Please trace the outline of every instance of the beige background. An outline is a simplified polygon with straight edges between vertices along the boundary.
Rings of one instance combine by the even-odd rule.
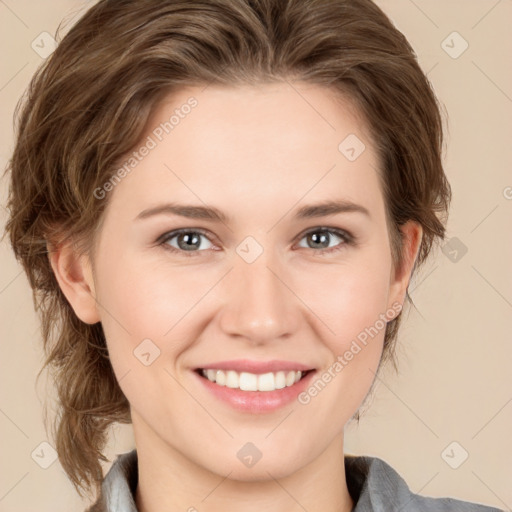
[[[377,455],[392,465],[404,478],[413,492],[429,496],[450,496],[512,510],[512,347],[510,329],[512,321],[512,72],[512,39],[510,33],[512,0],[381,0],[377,1],[409,39],[449,115],[446,160],[446,170],[455,194],[448,228],[449,246],[437,252],[409,288],[418,310],[412,308],[399,338],[400,375],[387,372],[379,379],[372,405],[358,426],[347,428],[346,453]],[[0,511],[82,511],[87,504],[79,500],[57,460],[45,470],[39,464],[51,462],[51,449],[39,445],[47,439],[42,420],[42,402],[46,394],[44,377],[36,389],[35,377],[42,360],[39,326],[32,306],[31,290],[5,239],[0,248],[1,355],[0,438],[1,448]],[[42,59],[30,45],[44,30],[53,35],[63,17],[71,23],[76,13],[94,2],[0,0],[0,43],[4,49],[0,73],[0,166],[5,166],[13,146],[12,119],[15,104]],[[130,426],[116,427],[107,455],[111,457],[134,447]],[[1,204],[5,205],[7,180],[1,180]],[[461,462],[465,450],[470,456],[456,469],[449,467]],[[465,52],[453,59],[463,48],[465,39],[469,45]],[[7,215],[2,207],[2,226]]]

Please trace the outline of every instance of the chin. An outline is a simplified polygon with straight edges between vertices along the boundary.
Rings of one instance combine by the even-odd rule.
[[[264,453],[259,460],[247,465],[236,456],[213,464],[211,460],[201,465],[204,469],[211,472],[238,482],[259,482],[268,481],[277,478],[285,478],[301,469],[302,465],[293,462],[293,458],[276,455],[275,450],[273,455],[266,458]]]

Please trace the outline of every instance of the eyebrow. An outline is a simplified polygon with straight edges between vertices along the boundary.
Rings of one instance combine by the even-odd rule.
[[[173,203],[167,203],[140,211],[135,220],[145,219],[152,216],[165,214],[170,215],[175,215],[193,219],[211,220],[216,222],[229,223],[231,218],[220,210],[214,207],[208,206],[188,205]],[[363,206],[347,200],[340,200],[336,201],[326,201],[315,204],[303,206],[296,211],[295,218],[299,220],[315,218],[342,213],[350,213],[354,212],[359,213],[371,218],[369,210]]]

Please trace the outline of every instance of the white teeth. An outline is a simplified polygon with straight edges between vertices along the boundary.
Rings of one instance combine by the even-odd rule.
[[[276,389],[281,389],[285,387],[286,387],[286,379],[284,371],[280,371],[276,373],[275,378],[275,385]]]
[[[226,376],[226,387],[233,388],[238,388],[239,386],[239,378],[238,374],[234,371],[227,371]]]
[[[274,374],[270,372],[271,373],[261,374],[257,377],[258,383],[257,389],[260,391],[271,391],[275,390],[275,381]]]
[[[224,387],[237,388],[246,391],[272,391],[292,386],[302,378],[303,372],[299,371],[286,371],[271,372],[263,374],[254,374],[246,372],[239,373],[232,370],[227,371],[212,369],[205,370],[201,370],[202,375],[212,382]]]
[[[241,390],[252,391],[258,389],[258,377],[257,375],[245,372],[242,372],[239,377],[239,387]]]
[[[223,386],[226,384],[226,375],[223,371],[217,370],[216,373],[215,377],[215,381],[218,385]],[[203,371],[203,376],[204,374],[204,369]]]
[[[295,376],[296,376],[295,372],[291,371],[286,375],[286,383],[285,381],[286,386],[290,386],[294,384],[295,382]]]

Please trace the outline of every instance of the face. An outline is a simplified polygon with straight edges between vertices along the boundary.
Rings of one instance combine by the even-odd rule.
[[[165,451],[205,470],[243,480],[285,476],[317,460],[327,449],[342,442],[344,426],[355,413],[370,389],[382,352],[385,322],[396,316],[403,301],[408,276],[393,269],[383,196],[377,171],[380,165],[365,126],[349,103],[336,99],[328,89],[312,85],[277,84],[261,86],[190,88],[171,95],[155,109],[137,153],[117,182],[106,184],[108,204],[93,256],[94,270],[90,283],[98,318],[102,322],[114,371],[130,404],[137,445]],[[263,455],[254,467],[246,460]]]

